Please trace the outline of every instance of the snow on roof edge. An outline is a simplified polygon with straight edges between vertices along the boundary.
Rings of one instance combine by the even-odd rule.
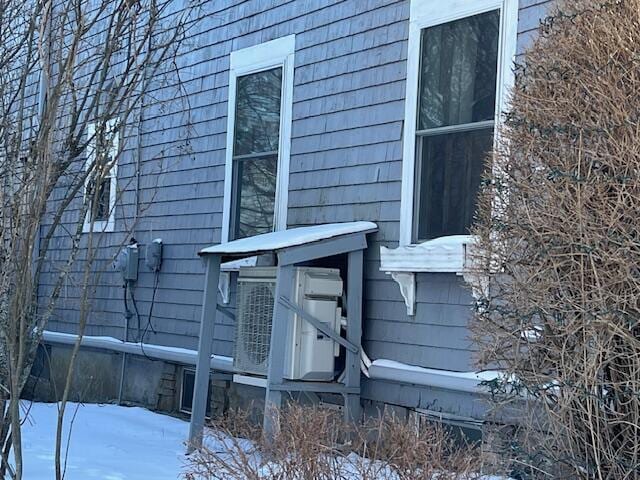
[[[295,228],[263,234],[231,241],[226,243],[211,246],[201,250],[198,255],[215,254],[249,254],[272,251],[315,242],[344,235],[376,231],[378,226],[373,222],[359,221],[340,223],[324,224]]]

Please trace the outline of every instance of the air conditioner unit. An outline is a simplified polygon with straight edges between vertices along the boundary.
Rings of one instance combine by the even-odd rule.
[[[240,269],[237,293],[237,317],[234,357],[234,370],[239,373],[267,376],[272,320],[275,299],[276,271],[275,267],[254,267]],[[273,340],[279,343],[275,347],[285,349],[285,370],[284,377],[291,380],[306,380],[323,381],[332,380],[334,376],[334,361],[339,352],[339,345],[296,314],[293,321],[289,321],[286,338]],[[337,332],[340,331],[340,311],[337,300],[342,296],[343,284],[338,269],[295,267],[295,287],[292,302]]]

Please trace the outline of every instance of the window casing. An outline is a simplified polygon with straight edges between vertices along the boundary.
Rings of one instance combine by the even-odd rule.
[[[115,225],[115,205],[117,197],[117,159],[119,151],[119,139],[118,124],[116,119],[105,121],[102,125],[95,123],[88,124],[87,133],[89,140],[85,170],[92,169],[85,182],[85,197],[89,203],[83,226],[83,232],[113,232]]]
[[[232,52],[230,66],[226,164],[222,238],[223,242],[286,228],[286,217],[290,148],[295,37],[291,35],[255,46]]]
[[[412,0],[411,5],[403,159],[403,175],[401,209],[400,245],[405,246],[441,237],[466,235],[474,213],[476,196],[485,160],[495,140],[500,113],[506,109],[506,95],[513,82],[512,61],[515,55],[518,4],[517,0],[452,0],[445,6],[438,0]]]

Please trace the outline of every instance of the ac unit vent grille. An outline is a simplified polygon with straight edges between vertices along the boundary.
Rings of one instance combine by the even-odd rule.
[[[258,281],[238,281],[238,302],[236,334],[234,357],[234,366],[236,371],[261,375],[267,374],[274,299],[275,284],[268,280]]]

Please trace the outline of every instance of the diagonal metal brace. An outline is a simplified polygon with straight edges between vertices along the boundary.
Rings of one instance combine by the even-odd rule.
[[[307,321],[317,329],[348,350],[356,354],[359,352],[359,348],[355,345],[342,337],[332,329],[330,328],[324,323],[320,321],[310,314],[303,310],[284,296],[280,296],[278,300],[281,305],[292,311]]]
[[[221,306],[222,305],[216,305],[216,310],[231,320],[235,322],[236,320],[236,315],[232,313],[232,312],[229,308]]]

